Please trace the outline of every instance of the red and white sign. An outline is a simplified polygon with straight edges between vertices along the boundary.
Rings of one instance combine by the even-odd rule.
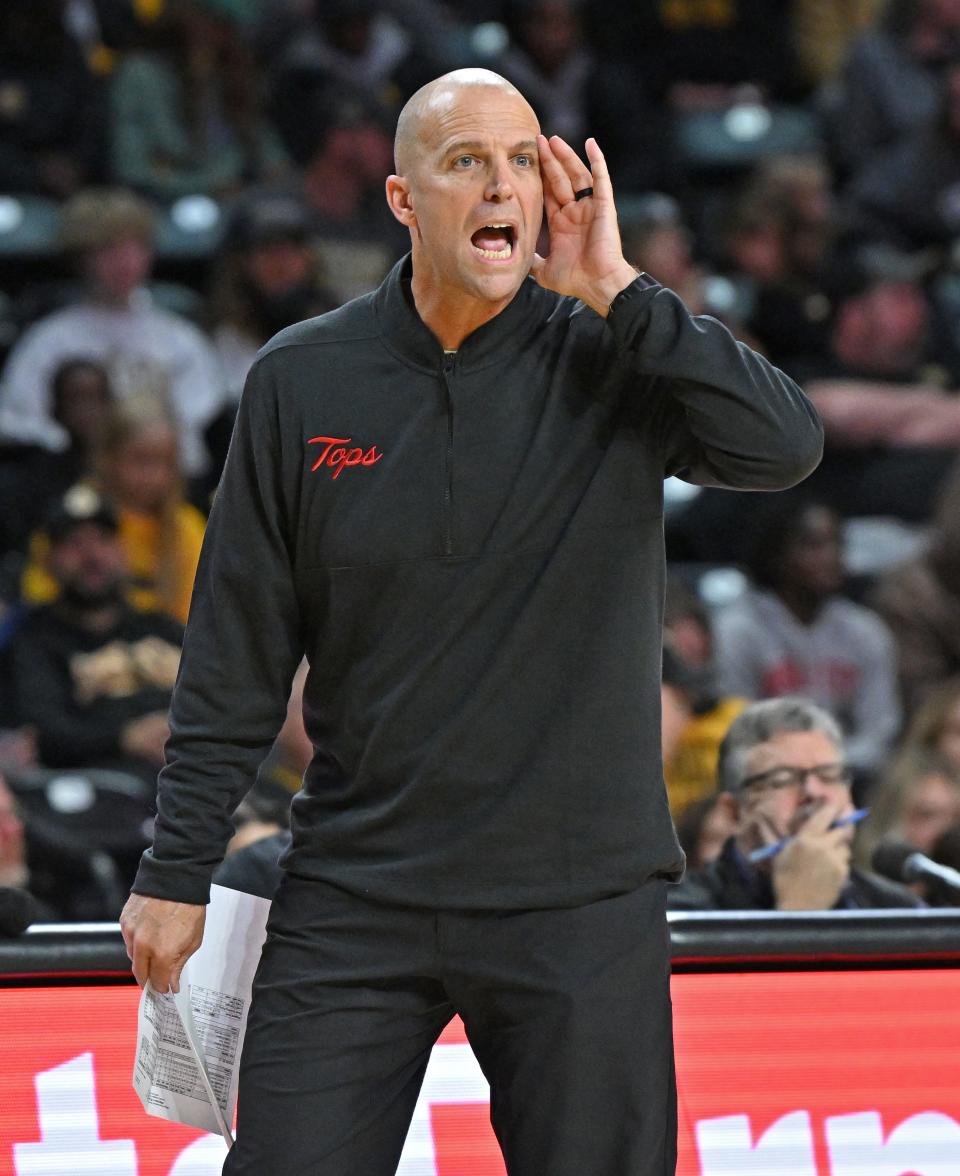
[[[960,970],[676,976],[673,985],[680,1114],[680,1176],[959,1176],[960,1167]],[[0,989],[0,1176],[219,1176],[225,1145],[217,1138],[145,1115],[131,1087],[138,990],[131,987]],[[488,1123],[488,1089],[458,1021],[454,1021],[434,1050],[397,1176],[505,1176],[503,1163]]]

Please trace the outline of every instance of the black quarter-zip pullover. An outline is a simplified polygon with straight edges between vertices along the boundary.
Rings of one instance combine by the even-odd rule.
[[[294,803],[288,869],[382,901],[442,908],[528,908],[575,905],[629,890],[653,875],[678,878],[684,862],[672,828],[661,774],[659,689],[663,583],[662,484],[673,473],[700,484],[757,489],[784,488],[805,476],[819,460],[823,435],[816,415],[797,385],[710,318],[691,317],[674,293],[638,278],[607,319],[527,280],[509,306],[448,355],[415,312],[407,257],[374,293],[281,333],[263,349],[248,379],[228,459],[207,530],[173,705],[167,767],[161,772],[155,842],[141,864],[135,891],[193,903],[207,901],[209,878],[231,833],[230,818],[283,720],[290,680],[303,653],[309,660],[303,715],[316,752]]]

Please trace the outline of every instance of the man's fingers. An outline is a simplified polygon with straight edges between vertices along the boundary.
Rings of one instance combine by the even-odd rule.
[[[613,198],[612,183],[604,156],[595,139],[591,137],[586,140],[586,151],[592,174],[592,183],[595,195],[612,202]]]
[[[548,215],[550,211],[549,200],[552,197],[558,207],[573,201],[574,190],[565,169],[554,153],[552,141],[540,134],[538,141],[541,175],[544,182],[544,192]]]
[[[800,832],[825,833],[834,820],[838,818],[846,806],[844,801],[830,801],[822,804],[812,812],[802,825]]]
[[[849,852],[852,848],[851,843],[850,826],[843,826],[838,828],[828,830],[824,835],[824,837],[829,845],[842,847]]]
[[[550,138],[550,147],[555,157],[561,165],[571,185],[571,189],[574,194],[585,187],[593,186],[593,176],[588,166],[584,163],[576,152],[563,139],[555,135]]]
[[[128,951],[131,957],[133,973],[138,984],[142,988],[150,977],[152,960],[150,951],[145,946],[134,946],[132,953]]]

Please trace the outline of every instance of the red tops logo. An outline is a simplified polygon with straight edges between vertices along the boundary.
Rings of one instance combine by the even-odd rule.
[[[333,471],[331,477],[335,480],[346,467],[353,466],[371,466],[380,460],[383,455],[374,445],[365,450],[360,447],[350,447],[353,438],[346,438],[327,436],[319,436],[308,439],[308,445],[318,444],[323,446],[319,456],[311,467],[312,473],[324,464]]]

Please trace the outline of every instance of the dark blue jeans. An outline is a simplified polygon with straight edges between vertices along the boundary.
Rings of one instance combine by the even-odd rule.
[[[491,1118],[510,1176],[674,1176],[676,1160],[676,1112],[664,882],[654,880],[632,892],[574,908],[527,911],[433,911],[379,905],[325,883],[287,875],[273,903],[241,1064],[237,1142],[225,1162],[223,1176],[394,1176],[432,1046],[451,1017],[458,1012],[491,1090]]]

